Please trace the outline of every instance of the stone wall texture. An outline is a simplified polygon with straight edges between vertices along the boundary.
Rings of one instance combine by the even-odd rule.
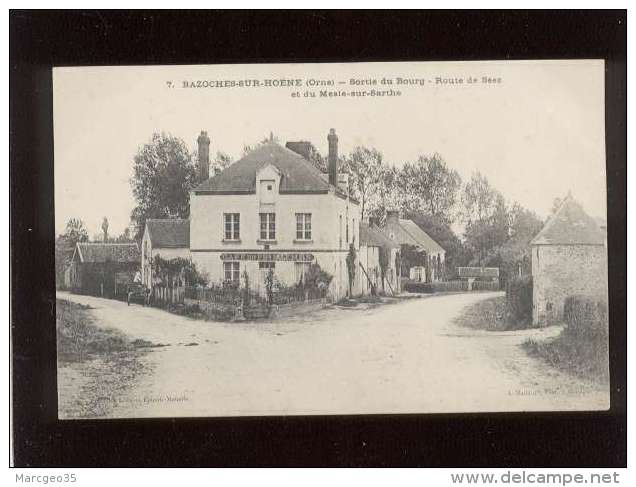
[[[607,300],[608,289],[607,282],[607,248],[602,245],[534,245],[532,249],[533,301],[533,323],[545,325],[563,319],[563,313],[564,301],[568,296],[578,294],[599,297]]]

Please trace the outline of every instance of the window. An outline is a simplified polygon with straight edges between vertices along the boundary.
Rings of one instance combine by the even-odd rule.
[[[276,236],[275,227],[275,213],[260,213],[260,240],[275,240]]]
[[[263,270],[274,269],[275,269],[275,262],[273,261],[259,261],[259,269]]]
[[[240,236],[240,213],[224,213],[224,240],[239,240]]]
[[[296,213],[296,240],[311,240],[311,213]]]
[[[271,180],[260,180],[260,202],[263,204],[273,204],[275,201],[275,193],[274,189],[275,187],[275,181]]]
[[[230,262],[223,262],[224,274],[224,280],[232,282],[239,282],[240,278],[239,266],[239,262],[234,261]]]

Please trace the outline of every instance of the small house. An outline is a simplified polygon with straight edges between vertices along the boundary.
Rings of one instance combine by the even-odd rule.
[[[390,239],[371,221],[360,221],[360,240],[359,263],[362,274],[361,279],[362,294],[367,295],[374,289],[376,293],[381,291],[387,294],[396,294],[400,292],[399,267],[399,245]]]
[[[138,245],[134,243],[77,243],[69,266],[66,271],[69,286],[73,292],[111,298],[126,296],[128,284],[132,283],[140,264],[140,255]]]
[[[431,282],[441,280],[444,274],[445,256],[445,250],[427,234],[424,230],[411,220],[399,218],[398,211],[388,211],[385,225],[382,229],[383,233],[401,247],[401,275],[419,282]],[[414,253],[417,257],[417,263],[409,262],[408,255]]]
[[[142,241],[141,257],[142,281],[149,290],[152,286],[152,262],[157,255],[166,260],[177,258],[184,258],[189,259],[191,255],[190,250],[190,221],[187,219],[147,219]]]
[[[563,319],[564,302],[567,297],[573,295],[584,295],[607,298],[607,257],[606,236],[595,220],[587,214],[580,205],[569,194],[542,229],[530,243],[532,252],[533,298],[533,324],[545,324]]]

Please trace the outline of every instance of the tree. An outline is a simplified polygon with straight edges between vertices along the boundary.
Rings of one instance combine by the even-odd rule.
[[[255,144],[250,145],[248,144],[244,144],[243,149],[243,157],[257,148],[267,143],[272,142],[281,143],[280,138],[274,135],[273,132],[270,132],[269,136],[265,137],[259,142]]]
[[[431,156],[420,156],[415,163],[406,163],[402,168],[400,177],[398,178],[400,189],[403,193],[403,211],[424,211],[451,224],[454,218],[452,213],[456,204],[458,192],[461,186],[461,178],[455,170],[449,168],[441,156],[436,153]]]
[[[400,188],[399,183],[400,171],[394,167],[386,164],[382,166],[378,179],[377,189],[369,200],[366,212],[367,216],[375,218],[379,225],[383,225],[386,219],[386,215],[389,210],[403,209],[403,202],[404,196]]]
[[[486,178],[480,172],[474,172],[470,180],[465,186],[462,195],[462,213],[465,224],[465,235],[466,246],[472,253],[472,265],[482,265],[482,261],[489,250],[503,242],[507,236],[507,215],[504,197],[491,186]]]
[[[350,187],[354,197],[360,201],[361,213],[361,217],[365,219],[366,213],[366,206],[375,204],[370,202],[379,186],[382,177],[383,159],[382,153],[373,148],[369,148],[358,146],[354,150],[346,160],[345,166],[350,174]]]
[[[221,171],[225,169],[231,165],[234,161],[230,155],[226,153],[221,151],[217,151],[213,164],[213,167]]]
[[[131,242],[132,240],[130,233],[130,228],[126,227],[122,233],[115,240],[116,242],[121,243]]]
[[[145,221],[149,218],[187,218],[189,214],[189,192],[197,182],[196,175],[195,159],[182,140],[165,133],[154,133],[150,141],[139,148],[134,158],[134,174],[130,181],[136,205],[132,212],[131,218],[136,227],[135,239],[140,240],[144,231]]]
[[[558,210],[561,205],[563,201],[561,198],[557,197],[555,198],[554,198],[551,209],[551,214],[554,214]]]
[[[471,181],[466,183],[461,199],[463,208],[463,218],[466,223],[477,221],[482,222],[486,221],[493,213],[497,194],[496,190],[492,188],[486,178],[478,171],[472,174]]]
[[[103,233],[103,240],[104,242],[108,242],[108,230],[109,226],[108,219],[105,217],[103,217],[102,225],[101,226]]]

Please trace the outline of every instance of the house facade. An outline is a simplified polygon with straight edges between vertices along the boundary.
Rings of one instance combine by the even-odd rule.
[[[533,287],[533,324],[546,324],[563,319],[564,302],[567,297],[573,295],[586,295],[607,299],[608,287],[607,278],[608,274],[606,236],[595,220],[585,213],[582,207],[569,194],[544,227],[531,242]]]
[[[402,275],[418,282],[429,282],[441,280],[444,274],[445,258],[445,250],[412,220],[399,218],[399,213],[395,211],[388,211],[385,225],[382,229],[383,233],[402,248],[402,257],[407,253],[405,248],[410,248],[420,255],[421,265],[415,265],[409,266],[404,258],[401,271]]]
[[[136,243],[77,243],[69,266],[66,271],[67,286],[73,291],[78,293],[111,298],[125,296],[128,284],[132,283],[135,275],[140,265],[140,252]]]
[[[387,294],[393,295],[400,293],[399,254],[400,246],[385,235],[374,223],[367,220],[360,223],[359,231],[360,235],[360,242],[359,261],[361,276],[361,294],[370,295],[373,287],[378,292],[382,291]],[[382,271],[382,255],[385,251],[385,270],[383,278]]]
[[[190,245],[190,221],[187,219],[147,219],[142,241],[141,256],[141,262],[142,282],[146,287],[151,288],[153,284],[152,264],[154,257],[159,256],[167,260],[175,258],[191,258]]]
[[[323,173],[300,154],[270,139],[221,172],[205,180],[190,193],[189,252],[198,269],[208,274],[210,282],[219,283],[227,281],[240,282],[245,271],[254,289],[264,286],[265,275],[272,269],[277,279],[285,285],[293,285],[302,279],[310,264],[316,263],[333,277],[328,293],[336,300],[348,295],[349,286],[346,259],[350,246],[359,253],[360,204],[350,197],[345,178],[338,174],[338,137],[332,128],[328,135],[328,173]],[[200,172],[205,175],[209,170],[209,138],[203,133],[198,139]],[[361,293],[359,269],[352,290],[353,295]]]

